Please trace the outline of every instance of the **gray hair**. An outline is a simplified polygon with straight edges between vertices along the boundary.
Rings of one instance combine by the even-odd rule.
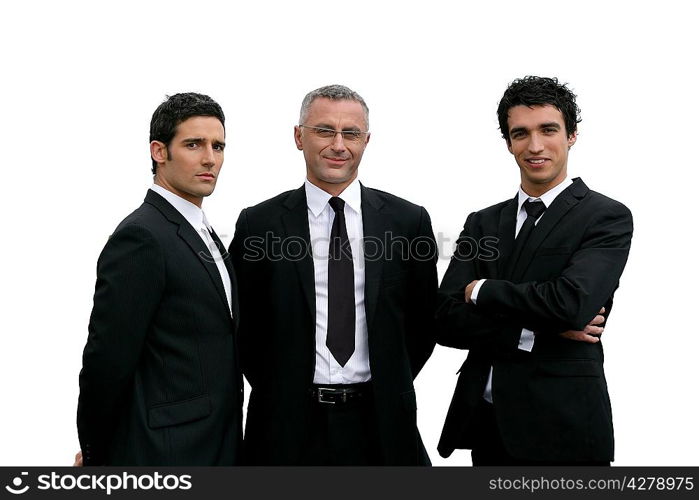
[[[334,84],[319,88],[310,92],[304,97],[300,111],[299,124],[304,124],[307,118],[311,104],[316,98],[325,98],[333,100],[349,100],[359,102],[364,110],[367,129],[369,125],[369,110],[367,105],[362,97],[358,93],[343,85]]]

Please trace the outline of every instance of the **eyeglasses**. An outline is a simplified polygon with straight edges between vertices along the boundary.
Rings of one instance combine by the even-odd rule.
[[[324,139],[334,139],[337,134],[341,134],[343,139],[347,141],[356,142],[360,141],[362,137],[369,134],[368,130],[367,132],[356,130],[342,130],[340,131],[327,128],[301,125],[298,126],[309,129],[318,137]]]

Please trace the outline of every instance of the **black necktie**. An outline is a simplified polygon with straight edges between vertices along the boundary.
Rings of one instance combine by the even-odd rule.
[[[527,217],[520,230],[515,240],[515,247],[510,258],[508,269],[509,271],[508,276],[516,268],[517,262],[526,243],[534,227],[536,222],[546,209],[545,204],[541,201],[532,201],[526,200],[523,205],[524,208],[527,213]]]
[[[326,344],[333,356],[341,366],[345,366],[354,351],[355,321],[354,273],[351,247],[349,242],[344,213],[345,202],[337,197],[333,197],[328,201],[335,214],[330,236],[328,263],[328,320]]]

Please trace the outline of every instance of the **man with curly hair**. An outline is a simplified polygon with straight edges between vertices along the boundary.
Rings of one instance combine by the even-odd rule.
[[[511,82],[498,106],[498,117],[502,135],[519,168],[521,184],[516,197],[468,215],[451,262],[440,286],[442,301],[437,314],[440,344],[469,350],[468,358],[462,367],[438,448],[441,455],[447,458],[455,448],[472,449],[473,465],[609,465],[614,451],[611,409],[604,372],[598,312],[607,316],[611,309],[613,296],[627,260],[633,229],[631,213],[624,205],[589,189],[581,178],[568,178],[567,165],[569,151],[576,141],[579,110],[573,93],[556,79],[530,76]],[[489,238],[488,251],[473,254],[474,243]]]

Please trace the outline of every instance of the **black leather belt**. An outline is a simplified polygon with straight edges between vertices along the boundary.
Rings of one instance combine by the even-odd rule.
[[[322,404],[341,404],[363,400],[368,400],[371,393],[371,383],[360,383],[362,384],[340,385],[333,385],[325,386],[315,385],[309,389],[309,394],[313,401]]]

